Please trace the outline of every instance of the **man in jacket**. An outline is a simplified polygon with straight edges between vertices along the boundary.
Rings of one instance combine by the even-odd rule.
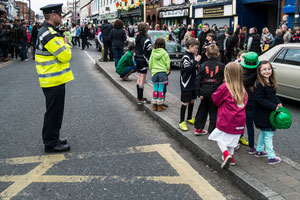
[[[248,53],[250,51],[255,52],[259,55],[261,55],[261,51],[260,42],[261,38],[259,34],[257,32],[257,28],[255,27],[251,28],[250,27],[249,33],[247,45],[247,49]]]
[[[63,40],[62,33],[57,30],[58,25],[62,24],[62,4],[51,4],[41,8],[43,12],[46,21],[44,23],[41,29],[39,30],[37,38],[35,61],[40,84],[46,99],[46,112],[44,116],[44,123],[42,132],[44,147],[45,145],[45,152],[60,152],[69,151],[71,147],[67,144],[67,140],[58,138],[63,118],[65,95],[65,83],[66,83],[74,79],[72,72],[69,65],[69,62],[71,58],[71,48],[68,44],[67,38]]]
[[[198,55],[201,55],[202,49],[202,48],[204,44],[207,40],[206,39],[208,33],[211,33],[211,31],[209,27],[209,24],[205,23],[207,24],[204,24],[202,28],[202,32],[199,34],[198,39],[198,40],[200,44],[198,50]]]
[[[231,62],[232,58],[233,50],[234,50],[234,46],[233,37],[230,35],[232,34],[231,31],[227,30],[225,33],[225,37],[226,36],[223,43],[224,51],[224,63],[225,65],[230,62]]]
[[[104,55],[103,62],[107,62],[109,60],[107,59],[108,53],[108,49],[109,51],[109,57],[111,62],[113,59],[112,45],[112,41],[110,39],[110,33],[113,27],[111,23],[110,23],[106,20],[104,20],[104,25],[103,23],[100,27],[102,34],[104,49]]]
[[[24,21],[23,20],[22,25],[19,30],[19,39],[21,46],[21,61],[28,61],[27,54],[27,41],[26,26],[26,22]]]
[[[89,47],[88,42],[87,44],[88,36],[89,32],[88,27],[84,22],[81,29],[82,48],[83,51],[85,47],[85,46]]]

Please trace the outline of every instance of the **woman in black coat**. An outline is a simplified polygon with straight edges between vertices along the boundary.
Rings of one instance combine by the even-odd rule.
[[[270,49],[277,45],[285,43],[284,42],[284,40],[282,36],[283,34],[281,30],[279,29],[276,30],[276,35],[273,42],[270,46]]]
[[[124,44],[127,39],[125,31],[123,28],[124,25],[122,21],[118,19],[114,22],[113,28],[111,31],[109,36],[111,41],[112,41],[112,50],[114,55],[115,63],[115,67],[117,68],[118,63],[121,58],[123,54],[124,46]]]

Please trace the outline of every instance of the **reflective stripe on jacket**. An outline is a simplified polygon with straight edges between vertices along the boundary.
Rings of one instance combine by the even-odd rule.
[[[62,37],[61,33],[55,31],[53,26],[45,21],[43,27],[39,30],[36,46],[35,62],[39,80],[41,87],[45,88],[57,86],[73,80],[74,78],[73,74],[70,68],[69,61],[71,58],[71,50],[69,45],[64,43],[63,37]]]

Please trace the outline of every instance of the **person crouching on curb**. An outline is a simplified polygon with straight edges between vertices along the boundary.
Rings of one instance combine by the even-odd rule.
[[[216,127],[207,139],[211,140],[216,141],[219,147],[223,154],[223,161],[221,167],[223,169],[227,169],[231,165],[235,165],[233,154],[234,154],[234,149],[238,144],[240,137],[240,135],[244,133],[246,120],[246,112],[245,110],[247,102],[248,97],[243,83],[243,70],[238,63],[230,62],[226,66],[224,71],[225,81],[217,90],[216,92],[212,94],[212,99],[215,105],[218,106],[218,110]]]
[[[133,59],[133,55],[135,47],[134,43],[130,44],[129,49],[121,58],[118,63],[116,70],[116,71],[120,76],[121,79],[125,81],[132,81],[128,78],[132,73],[136,72],[136,66],[134,63]]]
[[[167,75],[169,74],[170,66],[170,59],[168,54],[165,49],[166,49],[165,39],[161,38],[157,38],[154,45],[154,49],[152,51],[149,62],[149,70],[150,68],[152,74],[153,92],[152,102],[153,106],[153,111],[157,111],[160,112],[166,109],[163,105],[164,103],[164,94],[163,96],[164,88],[165,84],[167,80]]]
[[[205,126],[208,114],[209,114],[209,124],[208,133],[211,133],[215,129],[216,125],[216,120],[218,108],[212,101],[211,96],[218,88],[222,84],[224,80],[224,68],[225,68],[224,64],[218,61],[219,52],[219,48],[214,44],[207,47],[206,50],[207,61],[201,64],[199,71],[196,78],[196,95],[200,97],[201,101],[195,119],[195,128],[194,135],[203,135],[207,134],[207,130],[204,130],[204,126]]]
[[[183,131],[188,131],[188,128],[185,121],[185,115],[186,109],[188,106],[188,115],[187,120],[190,124],[194,125],[195,120],[192,116],[193,109],[194,105],[194,102],[196,98],[195,86],[196,78],[196,69],[201,57],[200,55],[197,55],[199,44],[199,42],[194,38],[192,38],[187,41],[186,46],[186,50],[185,54],[182,58],[180,66],[180,75],[181,97],[181,101],[182,103],[180,113],[180,117],[179,128]]]

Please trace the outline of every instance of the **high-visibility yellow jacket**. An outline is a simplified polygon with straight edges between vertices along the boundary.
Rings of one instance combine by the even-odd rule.
[[[65,44],[61,33],[56,31],[55,32],[55,27],[45,21],[43,25],[39,31],[36,46],[35,62],[40,84],[44,88],[52,87],[60,85],[70,81],[74,79],[73,73],[70,68],[69,61],[71,58],[71,47],[67,44]]]

